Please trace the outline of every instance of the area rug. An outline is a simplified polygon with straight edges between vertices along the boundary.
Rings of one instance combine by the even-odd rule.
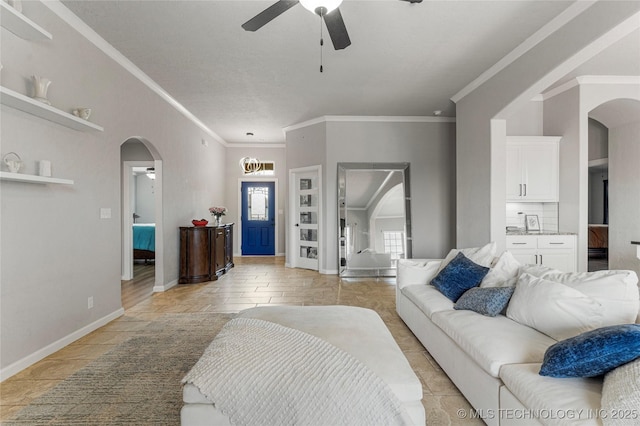
[[[131,337],[63,381],[19,412],[12,418],[5,421],[4,425],[24,424],[39,425],[179,425],[182,402],[182,391],[181,380],[201,356],[207,346],[227,321],[233,317],[229,314],[166,314],[160,319],[152,322]]]

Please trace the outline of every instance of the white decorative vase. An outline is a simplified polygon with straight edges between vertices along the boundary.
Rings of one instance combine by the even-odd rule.
[[[39,77],[34,75],[32,77],[34,88],[34,99],[51,106],[50,102],[47,98],[47,93],[49,86],[51,82],[48,78]]]

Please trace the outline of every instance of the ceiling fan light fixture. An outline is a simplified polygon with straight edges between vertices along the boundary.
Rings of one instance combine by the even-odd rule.
[[[325,8],[324,14],[329,13],[339,7],[343,0],[300,0],[300,4],[305,8],[315,14],[317,9],[321,8]]]

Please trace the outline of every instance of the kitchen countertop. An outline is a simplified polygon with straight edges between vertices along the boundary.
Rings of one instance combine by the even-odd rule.
[[[547,231],[510,231],[505,233],[508,236],[515,236],[536,235],[576,235],[576,233],[569,232]]]

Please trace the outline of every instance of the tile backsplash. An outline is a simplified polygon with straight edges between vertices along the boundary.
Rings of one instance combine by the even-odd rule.
[[[506,226],[516,226],[524,229],[525,225],[524,226],[525,215],[538,215],[541,227],[541,230],[549,232],[558,232],[558,203],[506,203]]]

